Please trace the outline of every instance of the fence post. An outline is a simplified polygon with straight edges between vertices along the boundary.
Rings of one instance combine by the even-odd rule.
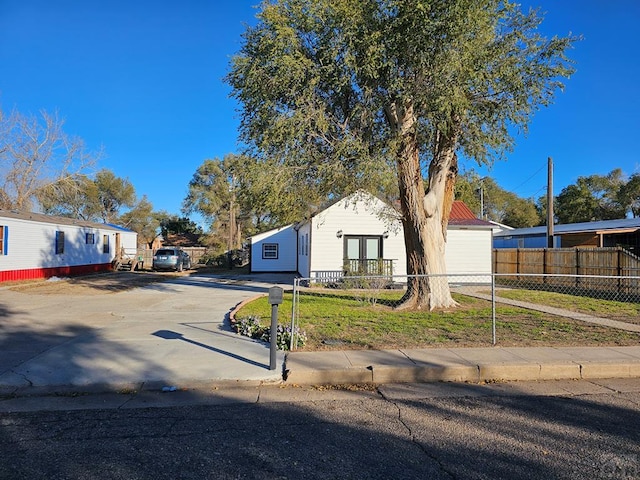
[[[496,312],[495,289],[495,278],[496,274],[494,272],[491,276],[492,281],[491,282],[491,286],[492,308],[492,344],[495,346],[497,342],[496,335]]]
[[[618,294],[621,295],[623,294],[623,285],[622,276],[623,272],[622,267],[622,248],[618,246],[617,253],[617,266],[618,288]]]
[[[299,283],[298,278],[294,278],[293,288],[292,295],[292,303],[291,324],[290,329],[291,327],[290,344],[290,351],[293,351],[295,345],[297,345],[297,339],[295,339],[296,333],[295,327],[296,315],[296,311],[298,287]]]

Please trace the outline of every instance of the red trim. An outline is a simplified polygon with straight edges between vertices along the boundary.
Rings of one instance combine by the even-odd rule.
[[[55,276],[64,277],[89,274],[99,272],[111,270],[112,266],[109,262],[105,264],[95,264],[46,268],[40,268],[19,270],[7,271],[0,271],[0,282],[42,279]]]

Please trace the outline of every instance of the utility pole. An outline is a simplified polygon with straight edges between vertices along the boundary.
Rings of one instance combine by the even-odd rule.
[[[548,240],[547,244],[548,248],[554,248],[554,217],[553,194],[553,162],[551,157],[548,157],[548,174],[547,197],[547,238]]]

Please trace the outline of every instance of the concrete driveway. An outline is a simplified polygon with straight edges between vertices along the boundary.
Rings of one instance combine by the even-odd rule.
[[[282,376],[283,353],[279,352],[277,370],[269,370],[269,346],[231,332],[228,323],[228,313],[240,302],[264,293],[275,283],[290,289],[293,277],[285,276],[248,277],[232,279],[209,275],[193,275],[169,280],[122,292],[98,295],[41,295],[17,292],[6,289],[0,290],[0,393],[10,393],[20,388],[75,386],[115,389],[177,387],[199,382],[226,381],[279,381]]]

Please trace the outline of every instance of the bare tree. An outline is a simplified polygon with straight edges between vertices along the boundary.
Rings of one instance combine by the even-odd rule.
[[[67,188],[74,183],[74,178],[92,167],[101,158],[102,152],[87,152],[84,143],[80,138],[67,135],[63,130],[64,121],[54,114],[41,111],[39,116],[23,114],[15,110],[7,115],[0,109],[0,208],[24,211],[32,209],[37,202],[37,197],[44,189]]]

